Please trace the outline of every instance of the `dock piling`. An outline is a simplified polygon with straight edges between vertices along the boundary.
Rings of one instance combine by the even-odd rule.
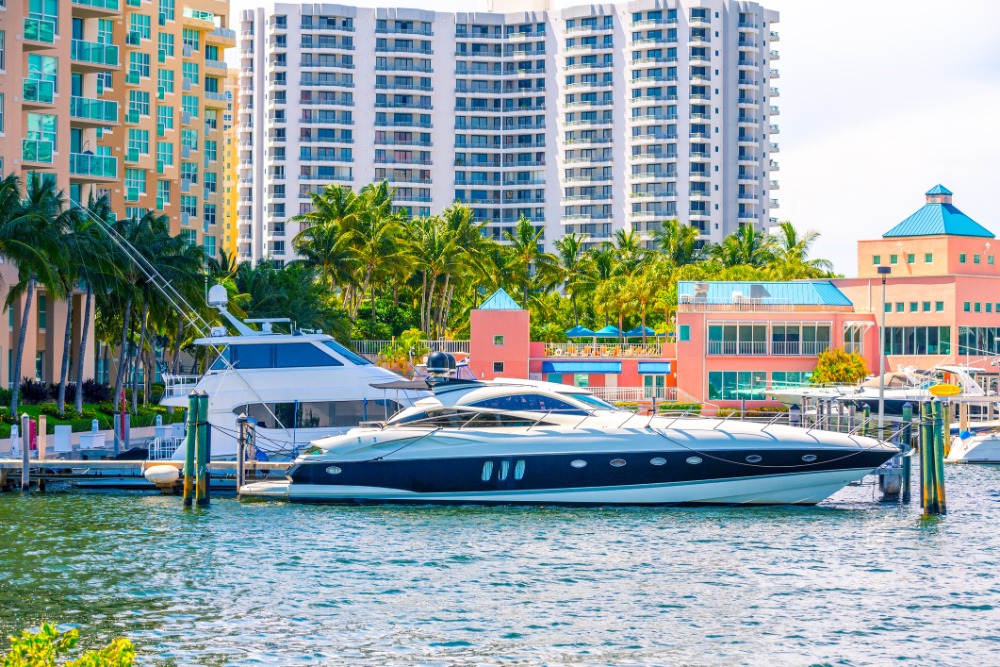
[[[950,409],[946,409],[940,401],[934,400],[932,404],[934,423],[935,446],[932,451],[934,480],[934,514],[946,514],[944,469],[944,454],[950,433],[950,429],[945,429],[945,415],[950,415]]]
[[[208,396],[206,392],[202,392],[197,398],[198,409],[196,466],[197,472],[196,495],[196,505],[208,505],[210,501],[209,494],[209,480],[208,463],[210,447],[208,439]]]
[[[189,402],[187,420],[187,429],[185,445],[185,459],[184,463],[183,502],[184,506],[192,506],[194,497],[195,453],[197,432],[198,412],[198,396],[193,390],[189,395]]]
[[[29,417],[25,412],[21,417],[21,441],[22,459],[21,482],[21,492],[28,492],[30,485],[30,469],[29,465],[30,449],[30,440],[29,436],[30,430]]]
[[[237,462],[236,475],[236,482],[237,496],[240,492],[245,483],[245,467],[246,445],[246,434],[247,418],[245,413],[241,413],[237,418],[238,432]]]
[[[912,436],[911,432],[913,415],[913,406],[908,402],[903,405],[902,412],[903,426],[901,431],[902,469],[902,503],[909,503],[911,500],[911,486],[912,466],[911,457],[907,455],[912,447]]]
[[[870,418],[871,410],[870,406],[866,403],[863,407],[862,411],[864,423],[863,430],[863,436],[870,437]]]

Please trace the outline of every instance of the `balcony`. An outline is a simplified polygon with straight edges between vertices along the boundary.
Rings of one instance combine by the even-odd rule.
[[[594,344],[574,343],[547,343],[544,350],[544,357],[591,358],[595,357],[614,358],[660,358],[662,354],[662,342],[650,336],[645,345],[640,343],[598,343]]]
[[[54,98],[54,84],[50,81],[43,81],[25,78],[23,81],[22,93],[24,106],[49,105],[53,104]]]
[[[54,145],[52,141],[29,139],[22,139],[22,161],[28,162],[52,165],[53,160],[53,155]]]
[[[118,103],[112,101],[74,96],[70,101],[70,116],[74,124],[92,124],[96,126],[101,126],[118,123]]]
[[[71,153],[69,164],[70,175],[72,180],[99,181],[112,181],[118,178],[118,161],[115,157],[76,153]]]
[[[185,7],[182,16],[182,21],[184,25],[188,25],[193,27],[215,29],[215,13]]]
[[[28,51],[44,48],[51,48],[54,44],[56,22],[26,17],[23,18],[23,30],[24,50]]]
[[[227,70],[227,66],[225,62],[211,59],[206,59],[204,63],[207,70],[208,69],[212,69],[221,70],[224,74]]]
[[[206,44],[211,44],[221,46],[227,48],[232,48],[236,46],[236,31],[228,28],[218,27],[210,32],[206,33],[204,37]]]
[[[111,14],[116,14],[121,12],[120,0],[72,0],[72,12],[73,16],[83,18],[108,18]]]
[[[110,45],[74,39],[71,43],[71,60],[76,69],[88,69],[94,71],[99,71],[119,67],[119,47],[115,45]]]

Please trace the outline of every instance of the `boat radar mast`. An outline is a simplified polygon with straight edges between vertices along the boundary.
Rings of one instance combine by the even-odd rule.
[[[247,319],[242,322],[227,311],[228,295],[226,288],[222,284],[217,284],[208,291],[208,305],[217,309],[221,316],[233,326],[241,336],[259,336],[273,333],[272,324],[277,323],[290,323],[290,318],[261,318]],[[212,337],[221,337],[227,334],[225,327],[212,327]],[[261,324],[261,331],[256,331],[247,326],[247,322]]]

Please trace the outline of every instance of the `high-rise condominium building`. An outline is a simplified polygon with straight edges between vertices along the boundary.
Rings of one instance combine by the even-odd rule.
[[[291,218],[310,209],[309,195],[334,182],[357,188],[383,178],[396,188],[396,202],[417,215],[436,214],[456,199],[469,204],[489,234],[501,240],[522,215],[544,228],[547,245],[569,231],[587,234],[590,245],[609,240],[617,229],[633,229],[647,236],[671,217],[698,228],[705,240],[718,240],[742,225],[767,226],[774,206],[776,136],[777,14],[753,2],[730,0],[645,0],[550,10],[547,6],[497,0],[489,12],[444,13],[411,9],[372,9],[330,4],[281,4],[244,11],[240,28],[240,257],[294,259],[292,240],[300,228]]]
[[[223,144],[220,119],[226,106],[224,49],[235,46],[236,32],[228,27],[229,0],[0,0],[0,49],[0,172],[41,172],[52,175],[73,201],[85,204],[91,194],[108,194],[117,216],[138,217],[148,209],[169,216],[172,230],[214,252],[222,215]]]

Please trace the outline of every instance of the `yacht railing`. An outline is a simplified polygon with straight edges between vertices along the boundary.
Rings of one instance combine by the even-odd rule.
[[[440,340],[422,340],[417,343],[418,347],[435,351],[441,351],[449,353],[469,353],[470,342],[466,340]],[[398,342],[394,339],[389,340],[352,340],[352,344],[357,353],[367,356],[376,356],[380,354],[386,349],[395,346]]]
[[[165,398],[179,397],[184,397],[194,390],[200,380],[200,376],[194,375],[176,375],[164,373],[162,375],[165,384],[164,395]]]

